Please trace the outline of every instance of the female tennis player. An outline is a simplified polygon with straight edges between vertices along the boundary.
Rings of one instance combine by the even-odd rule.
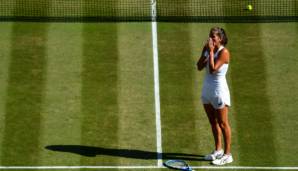
[[[231,130],[228,119],[228,108],[230,105],[230,95],[229,90],[225,76],[227,72],[229,64],[230,57],[229,50],[224,46],[227,44],[228,40],[227,36],[223,28],[215,27],[210,30],[209,38],[203,48],[201,56],[197,63],[197,67],[199,71],[200,71],[206,68],[206,72],[203,85],[201,99],[206,113],[210,122],[215,143],[215,150],[211,153],[205,156],[204,159],[207,160],[212,161],[213,164],[218,165],[222,165],[233,162],[233,158],[230,151],[231,141]],[[224,141],[224,151],[222,148],[222,134]]]

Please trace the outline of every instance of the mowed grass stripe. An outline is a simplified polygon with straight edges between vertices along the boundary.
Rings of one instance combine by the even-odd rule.
[[[0,32],[6,34],[0,34],[0,47],[2,47],[0,53],[0,61],[1,59],[0,66],[0,115],[0,143],[2,143],[4,133],[5,119],[5,110],[7,94],[7,89],[9,66],[10,61],[11,45],[13,43],[10,43],[11,39],[11,35],[13,23],[2,23],[1,25]],[[2,156],[0,150],[0,157]]]
[[[195,64],[192,59],[192,51],[190,43],[190,29],[189,24],[165,23],[159,23],[158,27],[159,53],[160,84],[161,112],[163,151],[164,153],[163,158],[176,158],[190,160],[196,160],[195,156],[189,156],[189,154],[198,154],[197,146],[198,142],[195,137],[200,133],[195,130],[196,118],[197,114],[195,110],[193,89],[194,83],[194,76]],[[165,153],[182,153],[178,156],[170,156]]]
[[[80,161],[80,155],[66,148],[70,145],[77,145],[81,143],[81,122],[83,117],[81,114],[81,93],[82,53],[82,35],[81,35],[83,24],[79,23],[74,24],[70,23],[50,23],[48,30],[47,57],[47,72],[45,90],[45,96],[43,104],[43,108],[41,124],[42,124],[40,143],[41,157],[40,156],[41,165],[55,166],[56,165],[77,165]]]
[[[298,151],[298,148],[296,144],[298,139],[298,134],[297,130],[298,124],[297,108],[298,104],[298,85],[297,81],[298,77],[297,75],[298,69],[298,47],[296,38],[298,37],[298,23],[270,23],[261,25],[262,42],[266,65],[266,70],[268,98],[270,99],[270,103],[274,126],[272,130],[274,134],[274,139],[277,157],[277,166],[297,166],[298,160],[295,151]]]
[[[11,35],[13,23],[1,23],[1,28],[2,34],[0,34],[0,47],[1,45],[2,49],[0,52],[0,57],[1,61],[0,66],[0,143],[2,144],[3,137],[4,133],[5,119],[5,107],[7,95],[7,86],[8,80],[9,64],[11,49],[11,44],[12,46],[11,39]],[[2,151],[0,151],[0,157],[2,157]]]
[[[266,66],[260,32],[261,32],[259,24],[227,24],[226,27],[230,37],[229,47],[232,55],[231,62],[231,87],[233,90],[233,105],[235,118],[237,122],[238,147],[239,155],[239,165],[262,166],[274,166],[276,162],[276,157],[273,127],[272,122],[272,112],[268,97],[266,71]]]
[[[117,23],[118,27],[118,83],[118,103],[119,107],[118,120],[118,145],[120,149],[114,151],[118,151],[119,161],[118,165],[155,165],[157,156],[156,151],[156,132],[154,104],[153,58],[152,55],[151,23]]]
[[[95,159],[95,155],[100,155],[100,150],[96,150],[96,148],[118,148],[118,98],[117,100],[118,92],[118,54],[117,47],[118,49],[117,24],[115,23],[84,23],[82,37],[83,35],[82,84],[81,96],[82,114],[83,117],[82,122],[81,139],[82,151],[81,165],[97,165],[99,162],[102,165],[117,165],[118,157],[106,156]],[[91,148],[92,150],[87,150]]]
[[[37,165],[39,160],[39,154],[40,150],[37,148],[39,143],[42,103],[44,99],[44,93],[46,70],[46,61],[45,57],[46,53],[47,31],[48,24],[14,23],[12,30],[10,59],[6,101],[5,108],[5,122],[2,146],[2,152],[1,165]]]

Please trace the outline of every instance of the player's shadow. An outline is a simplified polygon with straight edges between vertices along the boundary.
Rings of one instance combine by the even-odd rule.
[[[156,152],[147,151],[130,149],[115,149],[109,148],[95,147],[79,145],[50,145],[45,147],[47,149],[53,151],[72,153],[88,157],[94,157],[98,155],[109,156],[123,157],[127,158],[140,159],[148,160],[157,158],[158,153]],[[176,159],[192,161],[204,161],[202,155],[191,154],[179,153],[162,153],[162,158],[165,159]]]

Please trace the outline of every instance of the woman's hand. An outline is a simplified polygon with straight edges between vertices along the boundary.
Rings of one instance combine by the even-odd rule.
[[[213,41],[210,37],[208,40],[208,49],[211,51],[209,52],[214,51],[215,46]]]

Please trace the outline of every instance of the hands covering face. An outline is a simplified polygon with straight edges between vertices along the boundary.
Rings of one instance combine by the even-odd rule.
[[[207,42],[207,46],[210,51],[213,51],[215,47],[215,42],[211,39],[213,38],[208,38]]]

